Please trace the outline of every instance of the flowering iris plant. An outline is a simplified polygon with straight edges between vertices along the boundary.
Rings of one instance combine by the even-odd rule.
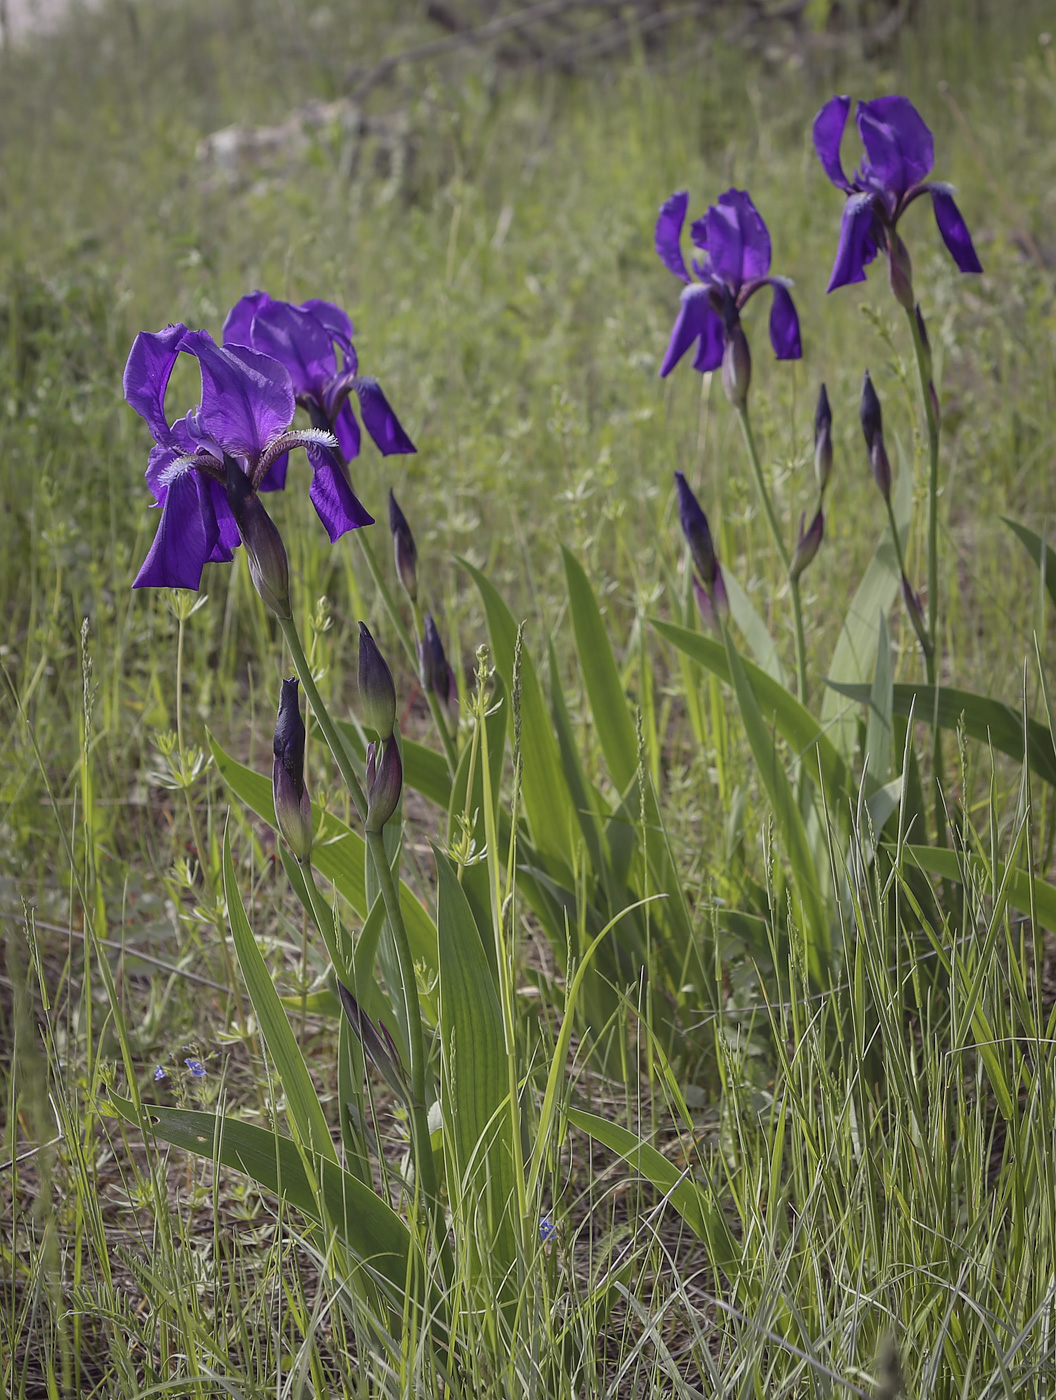
[[[241,298],[228,314],[223,327],[223,342],[226,347],[246,346],[275,358],[288,369],[297,403],[308,412],[315,427],[334,433],[346,463],[359,454],[360,430],[350,402],[350,392],[356,393],[365,427],[383,455],[416,451],[375,379],[358,374],[358,358],[352,343],[353,325],[346,312],[332,303],[314,299],[299,305],[273,299],[258,290]],[[341,350],[342,362],[339,366],[337,350]]]
[[[926,192],[931,198],[937,226],[960,272],[980,273],[982,269],[950,185],[925,179],[933,167],[933,136],[912,103],[904,96],[894,95],[857,103],[856,122],[867,155],[850,180],[845,175],[840,158],[840,146],[850,107],[849,96],[833,97],[817,114],[813,127],[814,146],[820,161],[831,182],[847,195],[836,258],[827,291],[866,279],[865,267],[883,250],[889,257],[893,290],[902,304],[912,309],[911,267],[905,246],[896,231],[897,222],[911,203]]]
[[[314,471],[309,496],[333,541],[347,530],[373,522],[356,497],[332,449],[337,446],[331,433],[318,429],[290,430],[296,404],[290,376],[282,364],[266,354],[241,346],[218,347],[208,334],[177,323],[158,333],[140,333],[133,344],[124,373],[124,397],[149,425],[155,441],[145,474],[161,513],[156,537],[133,586],[198,589],[205,562],[230,562],[241,535],[230,503],[229,471],[239,471],[247,479],[241,497],[284,486],[286,456],[291,449],[304,446]],[[197,360],[202,380],[201,402],[184,416],[170,423],[164,402],[171,373],[181,352]]]
[[[688,192],[675,192],[661,207],[655,234],[655,248],[663,264],[684,283],[680,308],[659,373],[664,378],[692,346],[697,346],[693,367],[702,373],[721,366],[727,342],[740,331],[738,314],[752,295],[766,285],[773,289],[769,336],[778,359],[799,359],[802,353],[798,318],[787,279],[769,275],[771,246],[768,230],[747,192],[730,189],[691,226],[691,241],[705,255],[691,264],[697,282],[692,280],[683,257],[680,241],[688,204]]]

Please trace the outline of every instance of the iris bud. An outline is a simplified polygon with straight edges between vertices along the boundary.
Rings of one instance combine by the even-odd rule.
[[[831,434],[832,416],[825,384],[822,382],[816,408],[814,431],[814,457],[816,478],[819,492],[824,493],[830,478],[833,462],[833,451]]]
[[[906,610],[923,652],[926,657],[930,658],[933,653],[931,641],[925,621],[922,601],[919,595],[914,592],[904,571],[901,576],[901,587],[903,600]]]
[[[395,812],[402,792],[402,762],[395,737],[390,737],[387,741],[369,744],[367,752],[366,779],[368,807],[364,825],[367,833],[379,833]]]
[[[451,728],[457,728],[458,712],[458,699],[457,678],[447,659],[442,642],[431,613],[427,613],[424,622],[424,638],[419,650],[422,688],[432,688],[443,706]]]
[[[719,567],[707,519],[697,499],[681,471],[676,471],[675,475],[680,523],[684,535],[689,545],[695,567],[706,589],[711,591]]]
[[[366,722],[385,741],[392,737],[396,716],[396,692],[391,672],[365,623],[360,621],[360,637],[358,675],[361,701]]]
[[[279,533],[246,475],[232,456],[224,453],[225,485],[228,501],[247,554],[247,560],[254,585],[263,602],[279,619],[288,620],[292,618],[289,590],[289,571],[287,554]]]
[[[275,814],[279,829],[297,860],[304,861],[310,856],[313,838],[312,811],[304,781],[305,728],[300,714],[297,679],[283,679],[273,744],[273,794]]]
[[[796,581],[802,574],[813,560],[817,553],[823,538],[824,522],[823,512],[819,508],[808,530],[804,531],[805,515],[801,515],[798,543],[789,571],[789,581]]]
[[[382,1022],[375,1023],[362,1009],[353,995],[342,983],[338,982],[338,993],[344,1011],[353,1031],[371,1062],[396,1094],[405,1099],[409,1096],[411,1086],[402,1065],[397,1048],[389,1032]]]
[[[885,500],[889,499],[891,487],[891,470],[883,439],[881,406],[867,370],[864,377],[860,405],[860,417],[868,451],[871,468],[878,487]]]
[[[404,588],[412,602],[417,600],[417,574],[416,570],[417,556],[416,545],[409,525],[395,498],[393,491],[389,490],[389,522],[393,540],[396,572]]]
[[[751,358],[749,346],[740,321],[736,303],[725,284],[723,290],[723,316],[725,335],[725,344],[722,362],[722,383],[730,404],[741,411],[746,405],[751,376]]]

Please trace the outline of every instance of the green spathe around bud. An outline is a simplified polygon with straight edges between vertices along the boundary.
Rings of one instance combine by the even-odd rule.
[[[913,312],[915,302],[912,281],[912,265],[908,249],[899,235],[892,228],[888,234],[889,273],[891,287],[897,301],[909,312]]]
[[[824,530],[824,514],[819,508],[808,530],[804,530],[805,515],[801,515],[798,543],[789,571],[789,579],[794,582],[799,578],[813,560],[817,553],[823,538]]]
[[[366,781],[368,808],[364,825],[367,833],[379,833],[395,812],[402,792],[402,763],[397,742],[394,736],[381,743],[368,745],[366,768]]]
[[[366,722],[378,735],[380,739],[387,740],[392,737],[396,715],[396,695],[394,681],[390,670],[365,623],[360,621],[360,637],[358,675],[362,708]]]
[[[245,473],[231,455],[224,453],[225,486],[228,501],[246,551],[250,573],[255,587],[264,604],[280,619],[287,620],[292,618],[289,590],[289,565],[282,538]]]
[[[310,856],[313,838],[312,810],[304,782],[305,727],[301,718],[298,696],[298,680],[284,678],[273,743],[273,796],[276,820],[280,831],[298,861],[306,861]]]

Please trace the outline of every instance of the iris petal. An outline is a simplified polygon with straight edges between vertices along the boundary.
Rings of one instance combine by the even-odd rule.
[[[869,158],[871,173],[899,197],[913,185],[925,179],[934,165],[934,147],[932,134],[914,105],[905,96],[892,95],[859,104],[856,116],[860,133]],[[884,170],[890,166],[890,177]]]
[[[223,345],[241,345],[253,348],[253,321],[257,313],[271,303],[271,298],[264,292],[258,290],[242,297],[230,310],[223,324],[221,337]]]
[[[170,376],[181,348],[181,341],[188,333],[184,324],[173,324],[158,333],[141,333],[136,336],[125,367],[123,384],[125,399],[147,423],[158,445],[170,445],[171,433],[165,413],[164,401]]]
[[[785,360],[802,358],[802,348],[798,315],[788,288],[782,280],[774,278],[770,283],[773,289],[773,298],[769,326],[771,342],[776,358]]]
[[[334,432],[346,463],[352,460],[359,454],[361,440],[360,429],[350,403],[346,398],[334,422]]]
[[[767,275],[771,261],[771,242],[765,223],[747,192],[731,189],[720,195],[716,211],[721,218],[709,228],[709,249],[713,267],[735,294],[746,281]]]
[[[229,453],[255,461],[266,443],[288,428],[296,410],[290,375],[283,365],[268,355],[240,346],[218,347],[204,331],[187,333],[182,347],[198,358],[202,374],[202,402],[198,417],[201,427]]]
[[[320,386],[336,373],[337,363],[331,335],[314,314],[288,303],[269,299],[268,304],[258,309],[252,324],[252,347],[278,361],[289,372],[295,395],[301,397],[317,395]]]
[[[192,468],[186,468],[169,479],[156,537],[132,587],[167,587],[197,590],[200,584],[202,569],[217,544],[219,531],[211,497],[205,487],[209,483]]]
[[[982,269],[966,224],[953,198],[952,188],[946,184],[934,183],[928,187],[932,198],[934,215],[941,235],[959,270],[965,273],[981,273]]]
[[[841,222],[840,237],[834,268],[827,289],[828,293],[841,286],[865,280],[865,266],[875,257],[877,249],[871,233],[874,218],[873,195],[866,193],[849,196],[845,205]]]
[[[709,321],[717,322],[718,318],[711,306],[708,287],[699,284],[691,284],[684,289],[681,295],[679,311],[659,373],[661,377],[666,377],[691,346],[707,331]],[[721,342],[721,321],[719,328]]]
[[[706,322],[692,366],[694,370],[703,373],[714,371],[721,366],[724,348],[724,335],[721,317],[712,310]]]
[[[330,336],[347,355],[352,350],[353,324],[346,312],[335,304],[318,299],[311,299],[302,304],[301,310],[312,314]]]
[[[684,283],[690,281],[681,250],[680,241],[688,203],[688,191],[679,191],[670,196],[660,208],[654,236],[654,247],[663,264]]]
[[[323,447],[311,446],[306,448],[313,468],[313,477],[310,489],[311,500],[333,543],[348,530],[375,523],[373,517],[367,512],[353,492],[345,472],[331,451]]]
[[[840,158],[840,146],[850,107],[850,96],[835,96],[822,107],[815,118],[813,126],[813,140],[817,155],[830,181],[839,188],[849,193],[852,187],[843,170]]]
[[[416,452],[416,448],[397,419],[376,379],[368,377],[356,379],[353,385],[358,397],[364,425],[381,453],[385,455]]]

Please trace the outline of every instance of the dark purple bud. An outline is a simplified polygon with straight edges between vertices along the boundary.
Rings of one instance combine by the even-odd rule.
[[[383,742],[368,745],[366,768],[368,807],[364,825],[367,833],[379,833],[395,812],[402,792],[402,762],[397,743],[394,736]]]
[[[737,410],[742,410],[746,405],[751,376],[751,358],[749,346],[741,324],[735,301],[725,284],[723,290],[723,319],[725,340],[722,361],[722,382],[728,400]]]
[[[705,588],[710,592],[718,570],[718,563],[707,519],[696,497],[681,471],[675,471],[675,479],[681,528],[689,546],[696,569]]]
[[[913,311],[914,305],[914,295],[912,281],[912,268],[910,256],[907,248],[900,236],[892,229],[888,234],[888,251],[890,284],[896,299],[906,310]]]
[[[914,592],[905,573],[901,574],[902,597],[908,615],[925,657],[930,658],[934,652],[924,616],[923,604],[919,594]]]
[[[798,580],[817,554],[824,535],[824,521],[823,512],[819,508],[808,530],[804,531],[805,515],[801,516],[798,542],[789,571],[789,581]]]
[[[458,697],[457,678],[447,659],[442,642],[431,613],[427,613],[424,622],[424,638],[419,650],[422,686],[426,689],[431,688],[436,694],[452,727],[457,727],[458,713]]]
[[[877,485],[885,500],[889,499],[891,487],[891,471],[883,438],[881,406],[867,370],[864,376],[860,407],[860,417],[869,455],[870,465]]]
[[[365,623],[360,621],[360,636],[358,676],[362,707],[367,724],[384,740],[391,739],[396,715],[396,695],[394,681],[390,670]]]
[[[822,382],[817,403],[814,427],[814,457],[816,477],[819,492],[824,493],[830,478],[833,462],[833,452],[831,432],[832,416],[825,384]]]
[[[247,552],[247,559],[254,586],[266,606],[280,619],[289,620],[292,616],[289,592],[289,571],[287,555],[280,535],[244,472],[232,456],[224,453],[225,484],[228,501]]]
[[[401,1063],[397,1049],[389,1032],[382,1022],[375,1023],[362,1009],[353,995],[342,983],[338,982],[339,997],[348,1020],[366,1055],[394,1092],[402,1098],[408,1099],[411,1086]]]
[[[395,498],[394,492],[390,489],[389,494],[389,516],[390,528],[393,538],[396,571],[404,588],[412,602],[417,600],[417,554],[415,542],[409,525]]]
[[[304,781],[305,728],[300,714],[297,679],[283,679],[273,744],[273,796],[276,819],[280,831],[298,861],[307,860],[311,852],[313,837],[312,811]]]

